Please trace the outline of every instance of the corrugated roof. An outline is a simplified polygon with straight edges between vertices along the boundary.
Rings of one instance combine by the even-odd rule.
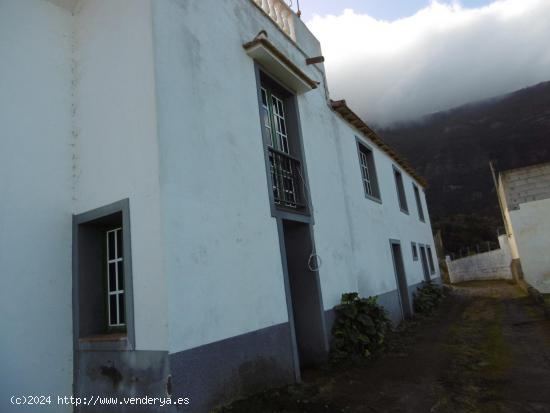
[[[415,169],[400,155],[391,147],[375,132],[356,114],[350,109],[345,100],[335,101],[331,100],[331,108],[335,111],[347,122],[361,132],[389,156],[404,170],[416,180],[422,187],[427,188],[427,182],[424,177],[417,173]]]

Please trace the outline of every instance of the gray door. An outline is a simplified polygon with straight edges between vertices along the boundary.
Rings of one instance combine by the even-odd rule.
[[[430,275],[428,267],[427,259],[426,250],[424,246],[420,246],[420,254],[423,271],[425,281],[429,281],[430,279]]]
[[[284,239],[292,309],[291,317],[293,317],[298,355],[301,366],[323,362],[326,358],[328,350],[325,332],[324,317],[318,272],[311,269],[309,264],[313,243],[309,224],[285,220],[283,222]]]
[[[398,290],[403,317],[406,319],[411,317],[412,313],[409,296],[408,287],[404,266],[402,252],[400,243],[397,241],[390,241],[391,248],[398,289]]]

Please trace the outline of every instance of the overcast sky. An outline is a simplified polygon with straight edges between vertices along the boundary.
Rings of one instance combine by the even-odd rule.
[[[300,0],[304,20],[322,44],[332,99],[345,98],[353,109],[374,124],[385,125],[397,121],[416,119],[422,115],[450,108],[462,104],[506,93],[550,79],[550,0],[465,0],[452,2],[416,0]]]

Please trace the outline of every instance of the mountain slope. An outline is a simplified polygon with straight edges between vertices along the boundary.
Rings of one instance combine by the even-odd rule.
[[[435,226],[443,230],[444,241],[448,251],[456,251],[461,245],[465,246],[494,238],[494,227],[501,225],[497,201],[489,167],[489,160],[495,161],[498,171],[536,163],[550,161],[550,82],[545,82],[513,93],[486,101],[471,104],[428,116],[420,122],[397,125],[391,128],[378,130],[382,137],[408,160],[430,182],[427,193],[431,213]],[[448,226],[459,221],[459,227]],[[457,239],[457,232],[465,232]]]

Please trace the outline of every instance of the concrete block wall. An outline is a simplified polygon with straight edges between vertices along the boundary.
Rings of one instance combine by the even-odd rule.
[[[501,173],[501,179],[505,189],[507,205],[510,210],[516,210],[520,208],[520,204],[550,198],[550,163],[545,163],[512,170]]]

